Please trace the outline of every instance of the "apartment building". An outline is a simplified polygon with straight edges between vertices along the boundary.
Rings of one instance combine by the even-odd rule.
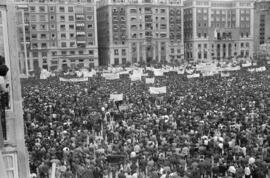
[[[20,39],[21,43],[25,45],[25,52],[24,56],[27,57],[27,65],[29,71],[37,70],[41,68],[47,69],[53,71],[61,69],[72,68],[91,67],[98,66],[98,49],[97,32],[96,9],[96,4],[95,0],[29,0],[22,2],[22,0],[16,0],[18,4],[18,9],[22,8],[22,4],[28,6],[28,11],[24,11],[24,24],[18,27],[25,26]],[[22,13],[22,9],[18,11]]]
[[[144,62],[149,63],[153,61],[162,62],[169,62],[182,61],[184,57],[183,24],[183,2],[180,0],[100,0],[98,4],[97,15],[99,50],[100,65],[118,65],[122,64]]]
[[[184,2],[184,24],[185,56],[188,61],[195,61],[218,60],[228,60],[241,57],[246,58],[253,58],[253,43],[254,31],[253,27],[254,23],[254,0],[189,0]]]
[[[19,58],[17,44],[17,39],[16,8],[14,4],[9,0],[2,0],[0,3],[0,56],[4,57],[6,66],[7,64],[9,70],[5,79],[9,86],[8,91],[10,97],[3,97],[2,92],[0,97],[1,103],[7,103],[7,107],[3,108],[1,105],[0,112],[0,177],[17,178],[23,178],[30,177],[29,163],[29,159],[24,137],[24,126],[23,113],[22,102],[21,89],[19,75]]]
[[[257,56],[261,54],[260,46],[270,42],[270,1],[268,0],[260,0],[255,2],[254,19],[254,50],[255,56]]]

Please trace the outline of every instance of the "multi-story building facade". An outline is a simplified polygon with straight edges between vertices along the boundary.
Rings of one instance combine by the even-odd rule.
[[[19,55],[17,46],[16,9],[15,5],[9,0],[2,0],[0,3],[0,54],[1,58],[4,57],[5,65],[7,65],[9,69],[5,79],[9,86],[8,91],[9,97],[3,97],[2,91],[0,94],[0,102],[1,100],[0,109],[0,133],[0,177],[17,178],[25,178],[30,177],[29,163],[29,159],[26,147],[24,136],[24,129],[23,110],[22,103],[21,88],[19,74]],[[7,107],[3,107],[2,103],[7,103]]]
[[[117,65],[121,64],[142,62],[143,61],[148,63],[154,61],[162,62],[166,61],[170,62],[183,60],[184,49],[183,40],[183,4],[182,0],[100,0],[98,5],[97,16],[98,26],[99,56],[101,65]]]
[[[184,2],[184,15],[185,53],[186,60],[193,61],[216,60],[223,60],[241,57],[248,58],[253,57],[253,40],[254,32],[253,28],[254,20],[254,0],[189,0]]]
[[[17,25],[18,44],[19,54],[19,61],[20,73],[22,77],[27,76],[28,76],[29,72],[28,70],[30,65],[29,55],[30,49],[30,35],[29,13],[28,8],[29,10],[28,3],[29,2],[23,1],[19,2],[21,3],[16,4],[16,9],[17,9],[16,13],[17,21],[16,19]]]
[[[71,67],[71,68],[78,67],[93,67],[98,65],[98,49],[97,32],[96,9],[96,4],[95,0],[27,0],[28,4],[28,12],[27,17],[29,20],[29,39],[27,35],[20,39],[27,44],[30,42],[28,58],[28,68],[30,71],[42,68],[50,70],[56,70]],[[22,3],[22,0],[16,0],[18,4]],[[27,45],[25,49],[29,49]]]
[[[268,0],[260,0],[256,1],[254,6],[255,12],[254,19],[254,52],[255,56],[257,56],[261,54],[260,46],[266,43],[270,43],[270,1]]]

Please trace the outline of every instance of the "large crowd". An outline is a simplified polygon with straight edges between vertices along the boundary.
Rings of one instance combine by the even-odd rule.
[[[243,178],[241,177],[264,178],[268,173],[268,168],[270,161],[270,126],[270,71],[252,73],[242,70],[231,73],[230,77],[220,77],[219,75],[190,79],[172,72],[160,77],[156,77],[154,86],[167,86],[167,94],[153,95],[148,92],[149,85],[142,81],[131,82],[129,78],[123,78],[116,80],[106,80],[99,76],[91,77],[88,82],[59,82],[59,78],[55,77],[45,80],[29,79],[22,81],[23,91],[23,99],[26,139],[30,160],[31,172],[37,174],[41,178],[49,178],[52,171],[52,163],[56,164],[56,178],[100,178],[104,177],[135,178],[139,177],[160,178],[186,178],[217,177]],[[113,93],[123,93],[123,101],[111,101],[109,95]]]

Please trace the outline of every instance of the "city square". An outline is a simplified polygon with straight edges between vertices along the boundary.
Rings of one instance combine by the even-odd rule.
[[[1,0],[0,6],[0,178],[183,178],[266,178],[270,176],[270,112],[269,108],[270,64],[270,1],[265,0],[77,0]]]

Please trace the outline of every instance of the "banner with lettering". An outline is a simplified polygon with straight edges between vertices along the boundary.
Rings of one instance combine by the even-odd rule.
[[[151,87],[149,88],[149,92],[152,94],[165,94],[167,90],[166,86],[162,87]]]
[[[74,78],[66,79],[61,77],[58,79],[62,82],[87,82],[88,80],[88,78]]]
[[[110,100],[118,101],[122,101],[123,99],[123,94],[110,94]]]
[[[230,73],[226,72],[228,73],[224,72],[221,72],[221,77],[229,77],[230,75]]]
[[[162,69],[153,69],[154,75],[157,76],[163,76],[164,75]]]
[[[194,78],[199,78],[200,76],[200,74],[196,73],[198,74],[187,75],[188,80],[189,79]]]
[[[103,73],[102,76],[107,80],[115,80],[120,78],[119,73]]]
[[[146,84],[154,84],[155,80],[155,78],[146,78],[145,81]]]

